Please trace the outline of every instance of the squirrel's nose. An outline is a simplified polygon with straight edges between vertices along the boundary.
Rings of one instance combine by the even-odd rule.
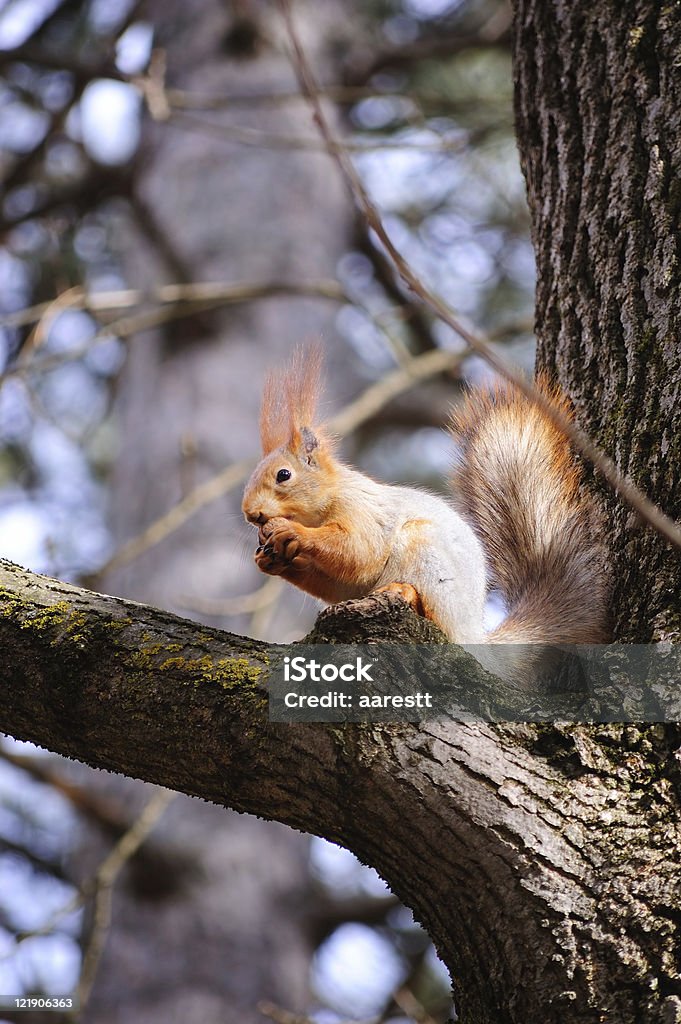
[[[245,512],[246,518],[250,523],[256,525],[261,525],[266,522],[266,518],[262,510],[257,512]]]

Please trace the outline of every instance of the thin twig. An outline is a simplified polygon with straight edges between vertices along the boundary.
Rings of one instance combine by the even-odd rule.
[[[392,997],[393,1003],[417,1024],[438,1024],[421,1003],[415,996],[409,987],[403,986],[394,993]]]
[[[93,880],[94,896],[93,920],[89,940],[85,949],[77,993],[79,1007],[81,1012],[90,995],[111,922],[112,892],[114,884],[123,867],[137,851],[153,829],[168,806],[178,794],[161,788],[152,796],[132,826],[119,840],[101,864]]]
[[[219,138],[223,141],[242,145],[273,149],[296,150],[327,152],[327,147],[315,136],[302,136],[270,132],[247,126],[209,121],[186,112],[177,110],[171,113],[167,124],[188,131]],[[440,154],[460,153],[470,145],[470,135],[458,133],[454,138],[443,137],[418,139],[393,137],[385,138],[358,138],[345,143],[347,151],[359,153],[373,153],[377,151],[410,150]]]
[[[166,99],[172,109],[197,111],[204,110],[222,110],[237,106],[280,105],[305,101],[298,89],[271,90],[236,93],[205,94],[172,88],[166,88]],[[388,96],[400,98],[401,94],[387,92],[374,86],[327,86],[324,90],[324,97],[336,103],[354,103],[367,98]]]
[[[81,309],[94,314],[137,306],[148,300],[163,303],[159,309],[141,310],[108,322],[97,330],[84,344],[53,355],[46,355],[39,359],[27,359],[23,356],[0,373],[0,386],[10,378],[44,373],[86,357],[95,346],[115,338],[123,340],[143,331],[186,316],[232,304],[282,295],[301,295],[337,302],[353,301],[338,282],[321,280],[317,282],[228,285],[217,282],[164,285],[148,292],[130,289],[110,292],[86,293],[80,288],[72,288],[48,302],[35,305],[0,318],[0,324],[19,325],[38,321],[44,324],[44,331],[51,327],[55,314],[70,309]],[[384,336],[398,362],[404,363],[404,352],[386,322],[388,318],[401,315],[401,310],[389,309],[374,314],[367,308],[367,315]]]
[[[39,348],[43,345],[47,338],[51,327],[57,317],[65,310],[71,308],[73,301],[82,289],[78,287],[72,287],[57,295],[55,299],[46,304],[43,312],[33,328],[26,342],[22,345],[20,362],[24,362]]]
[[[93,583],[108,573],[130,563],[144,552],[155,546],[181,526],[200,509],[216,500],[243,482],[256,464],[256,458],[233,463],[189,493],[166,513],[150,524],[144,531],[121,546],[88,582]]]
[[[216,124],[194,116],[187,104],[173,107],[165,87],[165,55],[163,51],[154,51],[147,76],[134,77],[133,82],[144,99],[153,119],[164,122],[170,122],[173,126],[244,145],[276,149],[313,150],[326,152],[326,146],[317,136],[303,137],[297,135],[271,132],[257,128],[229,123]],[[418,140],[392,137],[382,138],[361,138],[346,142],[347,148],[359,152],[369,152],[377,150],[412,149],[442,153],[459,151],[469,144],[469,136],[459,134],[456,139],[440,138]]]
[[[59,302],[58,313],[70,309],[80,309],[93,313],[135,306],[149,299],[162,304],[160,308],[139,311],[112,321],[102,327],[84,344],[54,355],[47,355],[40,359],[19,359],[0,374],[0,386],[9,378],[50,371],[66,363],[84,358],[98,344],[114,338],[123,339],[140,332],[184,317],[234,304],[283,295],[307,296],[336,302],[351,301],[338,282],[322,281],[296,284],[230,285],[205,283],[163,286],[148,293],[132,290],[104,293],[87,294],[75,287],[48,303],[42,303],[0,318],[0,326],[17,326],[45,318],[51,324]]]
[[[293,52],[292,60],[301,88],[313,111],[313,118],[330,153],[336,160],[356,204],[390,257],[398,274],[411,292],[459,335],[471,349],[540,408],[597,470],[623,500],[636,510],[643,519],[676,547],[681,549],[681,528],[644,495],[632,481],[621,473],[612,460],[599,449],[583,429],[556,407],[517,369],[509,365],[479,333],[465,326],[446,303],[423,283],[387,233],[378,210],[370,198],[343,143],[337,139],[324,112],[316,81],[293,21],[290,0],[278,0],[286,25]]]
[[[89,897],[104,887],[111,887],[124,864],[134,855],[156,824],[164,810],[177,794],[169,790],[158,790],[150,799],[139,816],[117,842],[101,863],[94,876],[84,883],[69,901],[53,912],[44,924],[38,928],[23,932],[16,936],[16,945],[29,939],[51,934],[62,919],[80,909]],[[0,956],[0,963],[14,956],[14,950]]]
[[[115,838],[125,833],[130,827],[131,823],[129,817],[117,803],[86,787],[73,782],[54,767],[54,761],[50,759],[19,754],[3,746],[0,750],[0,758],[16,768],[26,773],[34,780],[55,790],[70,803],[78,813],[97,825],[108,835],[113,834]]]
[[[247,282],[228,283],[222,282],[202,282],[161,285],[147,290],[129,289],[111,291],[89,292],[81,288],[72,288],[53,299],[18,311],[0,316],[0,327],[17,327],[36,322],[59,302],[63,309],[79,309],[94,313],[133,308],[148,303],[166,304],[214,302],[228,304],[288,294],[305,297],[318,297],[336,301],[349,301],[347,294],[337,281],[330,279],[306,282],[291,282],[275,281],[259,283]]]
[[[0,855],[11,853],[21,858],[25,858],[32,866],[42,873],[70,884],[71,880],[67,875],[60,854],[55,854],[53,859],[47,856],[43,856],[20,842],[11,839],[3,835],[0,839]]]
[[[254,614],[272,605],[278,598],[282,592],[282,580],[278,577],[270,577],[265,583],[256,590],[244,595],[228,598],[213,598],[195,595],[185,595],[176,598],[174,603],[183,608],[206,616],[217,616],[221,618],[244,614]]]
[[[154,49],[151,55],[147,75],[138,77],[135,81],[141,91],[152,119],[161,122],[165,121],[172,115],[165,84],[167,65],[166,52],[162,49]]]
[[[345,436],[373,417],[392,400],[417,384],[441,373],[455,370],[470,353],[466,350],[456,352],[448,350],[435,349],[413,358],[368,388],[329,421],[328,426],[332,432]]]
[[[418,109],[424,118],[433,114],[470,112],[474,109],[479,109],[479,102],[464,98],[454,98],[441,92],[424,90],[405,92],[388,88],[382,85],[353,86],[329,85],[324,87],[321,93],[325,99],[338,104],[352,104],[368,98],[391,99],[405,102]],[[164,97],[172,111],[192,112],[219,111],[245,106],[271,105],[276,106],[305,101],[299,89],[209,94],[166,88]],[[149,87],[144,80],[136,76],[129,80],[142,92]]]
[[[443,30],[409,42],[394,45],[372,54],[370,61],[359,68],[351,69],[350,77],[353,84],[366,81],[385,68],[397,68],[407,66],[425,60],[448,58],[470,49],[500,47],[506,49],[510,42],[511,16],[510,6],[504,4],[483,24],[471,33],[465,33],[460,30]]]

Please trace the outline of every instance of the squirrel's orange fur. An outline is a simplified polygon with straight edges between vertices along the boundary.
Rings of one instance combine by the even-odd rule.
[[[607,585],[598,518],[592,500],[580,490],[580,472],[564,435],[542,411],[509,385],[472,392],[451,423],[460,458],[452,481],[456,508],[442,498],[415,489],[382,484],[343,464],[335,455],[332,442],[315,423],[321,367],[319,348],[298,349],[288,369],[267,377],[260,425],[264,457],[246,486],[242,508],[247,519],[259,527],[258,567],[328,602],[363,596],[379,588],[399,589],[417,609],[437,623],[452,640],[470,644],[491,642],[598,643],[607,639]],[[487,583],[497,584],[508,605],[508,617],[492,634],[484,634],[482,620]],[[544,394],[565,412],[569,408],[564,398],[540,381]]]

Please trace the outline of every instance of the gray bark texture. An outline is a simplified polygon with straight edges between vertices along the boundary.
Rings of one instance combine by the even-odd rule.
[[[536,314],[540,364],[549,370],[572,398],[583,425],[626,474],[673,519],[681,518],[681,303],[681,73],[681,11],[678,4],[644,0],[624,4],[517,0],[515,18],[516,125],[522,164],[527,183],[538,275]],[[656,533],[644,527],[630,510],[605,494],[605,502],[613,559],[613,617],[619,639],[638,642],[681,638],[681,558]]]

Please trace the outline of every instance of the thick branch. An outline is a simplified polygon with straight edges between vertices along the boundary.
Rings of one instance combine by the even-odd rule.
[[[266,683],[275,662],[285,650],[217,631],[152,608],[80,590],[0,562],[0,639],[6,654],[0,666],[0,728],[81,760],[283,822],[341,843],[375,866],[429,930],[463,994],[460,1019],[491,1024],[597,1022],[609,1013],[622,1024],[635,1020],[660,1021],[678,995],[678,929],[681,913],[676,867],[681,843],[678,803],[667,766],[674,763],[672,736],[602,727],[598,739],[589,730],[430,723],[397,726],[277,725],[267,721]],[[437,640],[429,624],[386,596],[333,608],[320,619],[314,640]],[[475,663],[463,653],[453,688],[476,678]],[[528,985],[527,949],[540,951]],[[655,755],[637,756],[637,748],[655,742]],[[656,934],[653,953],[641,937]],[[655,871],[643,870],[655,850]],[[650,777],[650,756],[657,764],[655,780]]]

